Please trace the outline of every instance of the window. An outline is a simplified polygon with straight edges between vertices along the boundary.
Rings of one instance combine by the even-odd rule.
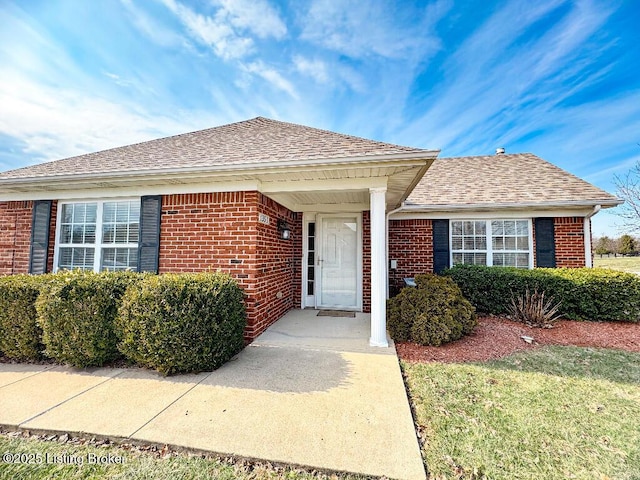
[[[491,223],[493,259],[493,265],[500,266],[513,266],[523,268],[529,268],[530,253],[529,250],[529,222],[526,220],[494,220],[489,223]]]
[[[531,224],[530,220],[451,220],[451,261],[452,265],[461,264],[468,264],[496,266],[509,266],[521,268],[531,268],[532,258]]]
[[[59,232],[57,254],[57,269],[80,269],[97,271],[108,270],[136,270],[138,263],[138,245],[140,204],[140,200],[128,200],[124,201],[105,201],[66,203],[62,204],[59,220]]]
[[[315,222],[310,222],[308,225],[307,250],[307,295],[314,295],[315,291]]]
[[[453,221],[451,227],[453,264],[464,264],[487,265],[487,229],[485,221]]]

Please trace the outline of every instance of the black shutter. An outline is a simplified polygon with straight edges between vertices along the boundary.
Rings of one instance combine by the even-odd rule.
[[[45,274],[47,271],[50,225],[50,220],[52,203],[51,199],[42,201],[35,201],[33,205],[30,248],[29,274]]]
[[[554,229],[554,218],[543,217],[534,219],[535,227],[536,253],[536,266],[554,268],[556,267]]]
[[[158,195],[154,196],[142,196],[141,201],[139,232],[138,263],[138,272],[147,272],[158,273],[159,263],[160,225],[162,203],[161,196]]]
[[[441,273],[444,269],[449,268],[450,264],[449,237],[449,220],[444,220],[441,219],[437,220],[433,220],[433,246],[434,268],[434,273]]]

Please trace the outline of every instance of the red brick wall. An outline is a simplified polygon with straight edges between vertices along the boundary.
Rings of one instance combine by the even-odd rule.
[[[162,197],[162,208],[159,261],[159,273],[176,272],[196,272],[221,269],[236,276],[243,284],[255,278],[255,258],[257,239],[257,192],[222,193],[166,195]]]
[[[556,265],[558,267],[576,268],[585,266],[584,227],[584,217],[554,217],[555,241]]]
[[[30,244],[31,226],[33,201],[10,201],[8,202],[0,202],[0,275],[8,275],[28,272],[29,266]]]
[[[292,212],[259,193],[253,191],[217,193],[168,195],[162,197],[159,273],[177,272],[222,271],[229,273],[237,279],[247,295],[248,326],[245,332],[245,339],[250,341],[295,305],[296,295],[294,253],[295,237],[301,243],[301,223]],[[293,229],[293,239],[288,241],[282,240],[277,229],[277,218],[285,218]],[[266,213],[270,218],[269,226],[258,222],[258,213]]]
[[[433,272],[433,225],[431,219],[413,219],[411,220],[390,220],[389,225],[389,260],[397,260],[397,270],[390,270],[389,286],[391,292],[404,286],[404,278],[413,277],[417,274],[429,273]]]
[[[402,287],[404,277],[411,277],[419,273],[433,272],[432,220],[421,219],[419,220],[391,220],[389,228],[389,259],[398,259],[398,270],[390,272],[390,287]],[[584,236],[583,227],[584,217],[558,217],[554,219],[556,260],[557,267],[577,268],[585,266]],[[534,266],[536,261],[535,254],[535,224],[534,226],[533,238]]]
[[[29,269],[31,232],[33,201],[11,201],[9,202],[0,202],[0,275],[28,273]],[[55,233],[56,223],[57,201],[52,201],[49,241],[47,271],[52,271],[55,245]]]
[[[289,310],[299,305],[299,296],[296,303],[296,297],[299,293],[299,280],[296,286],[296,280],[299,276],[300,265],[297,269],[297,276],[295,259],[296,241],[301,241],[301,220],[298,220],[297,215],[283,206],[259,193],[258,198],[258,211],[269,216],[271,222],[267,225],[262,223],[257,224],[256,281],[254,285],[254,308],[253,312],[254,320],[249,326],[247,333],[249,337],[254,338]],[[292,239],[283,241],[277,227],[278,219],[285,220],[292,229]]]

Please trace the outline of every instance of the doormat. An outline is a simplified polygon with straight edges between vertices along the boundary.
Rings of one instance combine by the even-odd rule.
[[[330,310],[320,310],[317,315],[317,316],[340,317],[354,318],[356,317],[356,313],[352,311]]]

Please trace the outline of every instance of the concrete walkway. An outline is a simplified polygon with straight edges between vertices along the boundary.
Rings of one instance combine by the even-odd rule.
[[[233,360],[214,372],[166,377],[141,369],[104,369],[80,370],[57,366],[0,364],[0,424],[15,428],[90,434],[191,448],[219,453],[332,470],[403,479],[425,479],[425,473],[410,411],[394,348],[381,349],[368,347],[369,315],[358,314],[356,318],[317,317],[315,311],[297,311],[287,314]]]

